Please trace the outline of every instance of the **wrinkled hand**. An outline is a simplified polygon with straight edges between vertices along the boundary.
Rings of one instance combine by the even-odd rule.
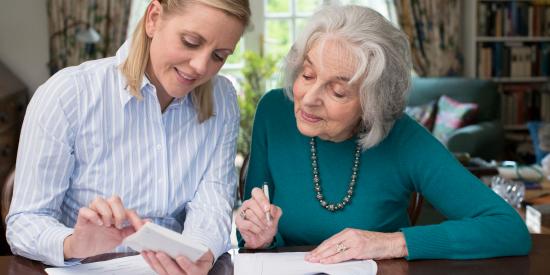
[[[214,258],[213,253],[209,250],[194,263],[185,256],[179,256],[173,259],[170,256],[163,252],[142,251],[141,254],[144,259],[155,272],[161,275],[167,274],[174,275],[206,275],[212,267]]]
[[[118,196],[114,196],[106,200],[98,197],[87,207],[82,207],[79,211],[73,234],[65,238],[63,245],[65,259],[76,258],[84,258],[112,251],[116,247],[120,244],[124,238],[138,230],[142,223],[136,213],[132,210],[125,209],[121,200]],[[131,224],[127,226],[122,226],[127,219]]]
[[[362,260],[363,259],[387,259],[404,257],[408,255],[405,239],[403,233],[399,232],[393,233],[382,233],[348,228],[336,234],[322,243],[312,251],[306,255],[305,260],[316,263],[321,263],[325,264],[336,263],[354,259]]]
[[[282,210],[277,206],[270,204],[263,192],[260,188],[253,188],[252,193],[252,197],[244,202],[238,211],[235,223],[245,242],[245,247],[254,249],[259,248],[265,248],[271,244],[278,228],[278,223],[282,214]],[[268,213],[271,217],[271,221],[267,220],[266,213]]]

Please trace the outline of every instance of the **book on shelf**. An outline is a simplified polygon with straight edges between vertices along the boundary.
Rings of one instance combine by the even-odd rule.
[[[542,88],[527,84],[516,84],[512,85],[507,85],[502,87],[501,100],[501,120],[504,125],[519,125],[524,124],[529,121],[546,121],[550,122],[550,94]]]
[[[500,77],[550,77],[550,42],[519,42],[489,42],[479,43],[478,48],[479,55],[478,64],[478,76],[483,78]]]
[[[532,47],[526,46],[519,46],[517,47],[511,47],[510,52],[510,56],[511,60],[510,65],[510,77],[526,77],[533,76],[531,71],[533,59],[537,59],[532,57],[534,53]],[[498,56],[494,58],[499,58]]]
[[[541,93],[541,103],[540,107],[541,113],[541,120],[546,122],[550,122],[550,92],[546,91]]]
[[[542,43],[540,47],[540,50],[537,54],[537,60],[541,63],[539,63],[541,75],[544,75],[549,76],[550,74],[550,43]]]
[[[550,3],[547,1],[499,1],[491,2],[489,1],[479,2],[478,11],[478,36],[494,36],[498,37],[505,36],[550,36]]]
[[[550,1],[542,0],[532,1],[479,1],[477,5],[477,17],[478,21],[477,34],[478,38],[477,47],[477,59],[478,63],[477,70],[477,76],[484,78],[510,78],[515,79],[519,78],[550,77]]]

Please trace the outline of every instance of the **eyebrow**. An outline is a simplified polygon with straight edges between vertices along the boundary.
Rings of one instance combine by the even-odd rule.
[[[181,33],[184,35],[189,35],[196,36],[200,41],[202,43],[207,41],[203,36],[198,33],[194,32],[184,31]],[[235,49],[227,48],[222,48],[218,49],[215,49],[215,51],[226,51],[230,53],[228,54],[233,54],[234,50]]]
[[[345,76],[336,76],[335,78],[341,81],[348,82],[350,81],[350,78]],[[305,61],[309,63],[314,67],[315,67],[315,65],[311,60],[309,57],[309,55],[306,55],[305,60]]]

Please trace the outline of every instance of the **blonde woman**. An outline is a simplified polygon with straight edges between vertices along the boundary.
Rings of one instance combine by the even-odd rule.
[[[189,264],[187,259],[170,260],[164,253],[151,254],[146,259],[158,273],[206,274],[216,258],[230,247],[231,210],[234,202],[235,178],[233,164],[239,117],[235,91],[228,80],[216,75],[235,47],[249,21],[250,13],[248,0],[152,0],[131,39],[120,48],[116,56],[88,62],[62,70],[53,76],[36,91],[26,114],[18,153],[13,201],[7,220],[7,237],[13,253],[56,266],[68,265],[93,255],[127,249],[119,246],[124,237],[134,232],[143,218],[177,231],[207,246],[210,250],[195,264]]]

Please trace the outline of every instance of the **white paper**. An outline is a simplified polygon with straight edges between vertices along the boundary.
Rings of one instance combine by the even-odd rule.
[[[278,275],[282,274],[289,275],[307,275],[311,274],[324,273],[332,275],[375,275],[377,271],[377,264],[372,260],[351,261],[334,264],[327,264],[311,263],[304,260],[306,252],[291,252],[287,253],[241,253],[236,255],[234,261],[235,275]]]
[[[44,269],[48,275],[93,275],[97,274],[118,275],[149,275],[156,274],[149,266],[142,257],[141,255],[124,257],[106,261],[90,263],[67,267],[49,268]]]
[[[143,250],[160,251],[164,252],[174,258],[181,255],[185,256],[194,262],[209,250],[207,247],[199,243],[197,243],[176,232],[153,223],[147,223],[139,229],[140,230],[124,239],[123,244],[139,252]]]

